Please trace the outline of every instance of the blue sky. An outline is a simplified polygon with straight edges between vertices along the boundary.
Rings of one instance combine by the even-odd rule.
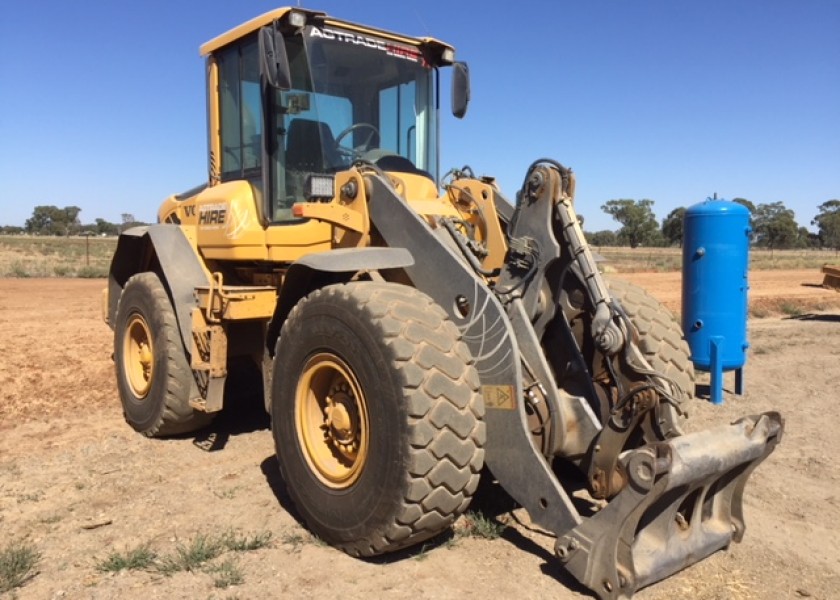
[[[652,199],[660,221],[675,207],[692,205],[715,193],[724,198],[744,197],[757,204],[780,201],[795,210],[799,225],[809,226],[819,204],[840,194],[840,0],[662,0],[566,2],[558,1],[487,2],[427,0],[421,3],[372,1],[303,0],[303,5],[338,17],[408,34],[437,37],[455,45],[459,59],[470,62],[473,101],[463,122],[446,115],[442,124],[442,169],[469,164],[476,173],[494,175],[511,200],[532,160],[553,157],[577,172],[577,208],[588,231],[619,227],[599,207],[612,198]],[[198,45],[239,23],[279,5],[261,0],[152,0],[130,3],[101,0],[57,1],[4,2],[0,30],[0,224],[22,225],[36,204],[80,205],[83,223],[101,217],[118,223],[123,212],[151,222],[162,199],[206,180],[205,93]]]

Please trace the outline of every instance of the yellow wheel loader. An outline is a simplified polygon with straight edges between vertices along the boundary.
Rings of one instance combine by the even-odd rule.
[[[453,114],[463,118],[469,98],[469,72],[449,45],[431,38],[413,38],[339,20],[311,10],[285,8],[266,13],[202,45],[208,84],[209,177],[206,185],[166,199],[160,209],[158,224],[129,230],[120,235],[105,296],[105,317],[115,333],[116,376],[126,421],[148,437],[198,430],[238,394],[225,383],[232,360],[251,360],[261,371],[282,479],[301,516],[316,535],[352,555],[367,557],[417,544],[446,530],[467,507],[481,477],[493,478],[527,511],[532,522],[556,536],[556,555],[563,567],[601,598],[623,598],[741,539],[744,532],[742,495],[748,475],[780,441],[784,423],[776,412],[751,416],[706,432],[683,434],[681,403],[694,392],[693,372],[680,327],[669,313],[643,291],[600,275],[573,208],[575,180],[571,170],[550,159],[535,160],[512,204],[489,177],[476,177],[468,167],[439,175],[438,72],[451,68]]]

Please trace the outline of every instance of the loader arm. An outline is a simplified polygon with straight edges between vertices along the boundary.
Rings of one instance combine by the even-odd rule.
[[[414,285],[432,297],[449,315],[459,328],[474,357],[488,411],[486,418],[489,440],[495,440],[486,447],[485,462],[509,493],[526,508],[535,522],[552,531],[564,531],[582,522],[567,494],[554,475],[548,462],[532,444],[521,399],[525,395],[518,337],[511,321],[501,304],[488,287],[458,255],[438,230],[432,230],[381,176],[369,175],[371,221],[387,244],[405,248],[415,257],[424,257],[405,269]],[[458,306],[469,306],[465,315]]]
[[[602,598],[624,598],[740,539],[744,532],[742,492],[749,474],[776,447],[783,428],[782,418],[774,413],[747,417],[732,425],[684,436],[678,424],[679,400],[688,392],[651,367],[637,345],[638,336],[619,304],[610,296],[581,231],[573,206],[574,176],[556,162],[542,160],[530,168],[514,211],[505,224],[509,251],[499,277],[480,268],[476,259],[464,255],[473,245],[442,216],[436,226],[419,217],[382,174],[366,173],[371,223],[386,245],[403,247],[420,259],[405,270],[413,285],[433,297],[459,327],[474,356],[487,409],[486,464],[502,487],[529,512],[532,521],[557,536],[556,553],[563,567]],[[606,500],[606,508],[584,517],[570,497],[574,490],[556,476],[551,463],[558,457],[578,466],[587,478],[590,498]],[[535,430],[533,414],[539,414],[540,427]],[[563,349],[552,348],[561,340]]]

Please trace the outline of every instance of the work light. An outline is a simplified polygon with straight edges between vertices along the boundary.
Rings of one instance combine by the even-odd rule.
[[[304,196],[308,201],[323,200],[333,200],[335,193],[335,184],[333,175],[323,174],[313,174],[308,176],[305,182],[304,189]]]

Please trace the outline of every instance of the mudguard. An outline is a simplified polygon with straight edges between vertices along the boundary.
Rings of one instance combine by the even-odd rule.
[[[175,311],[182,340],[186,349],[191,348],[192,338],[191,310],[195,306],[194,291],[196,287],[209,286],[210,280],[207,271],[181,228],[177,225],[158,224],[128,229],[120,235],[109,273],[108,302],[108,322],[113,328],[119,299],[123,286],[130,277],[143,271],[157,271],[162,278],[162,282],[168,291]]]
[[[369,248],[345,248],[306,255],[292,264],[284,277],[276,309],[268,329],[266,339],[267,349],[271,354],[283,323],[293,307],[308,293],[320,286],[324,281],[318,281],[326,274],[351,274],[361,271],[373,271],[404,268],[414,265],[415,261],[410,251],[404,248],[396,247],[385,248],[371,247]]]

